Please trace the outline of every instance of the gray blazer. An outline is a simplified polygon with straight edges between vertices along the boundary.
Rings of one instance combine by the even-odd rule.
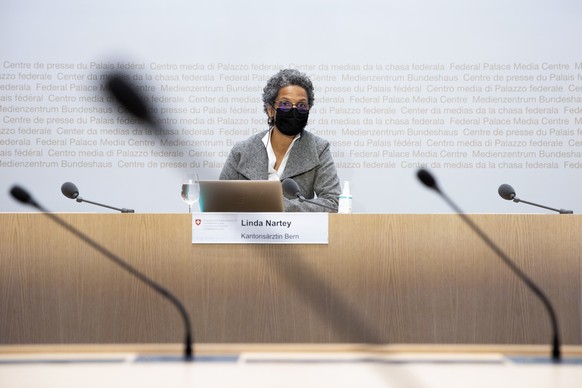
[[[337,213],[338,199],[341,192],[340,182],[330,150],[328,141],[305,130],[296,142],[291,150],[281,179],[290,178],[296,181],[301,190],[301,195],[318,203],[333,207]],[[262,141],[267,131],[263,131],[235,144],[231,151],[220,174],[220,180],[268,180],[268,157],[266,148]],[[332,212],[317,205],[304,202],[285,194],[285,211],[290,212]]]

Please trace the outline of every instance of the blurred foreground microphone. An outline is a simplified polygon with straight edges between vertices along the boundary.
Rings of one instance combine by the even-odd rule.
[[[550,210],[558,212],[561,214],[573,214],[573,210],[556,209],[541,205],[526,201],[520,199],[516,197],[516,193],[512,186],[508,184],[503,184],[499,186],[498,191],[499,195],[504,199],[511,200],[516,203],[522,202],[531,205]]]
[[[122,213],[134,213],[134,209],[118,208],[86,200],[79,196],[79,191],[77,187],[74,183],[70,182],[65,182],[61,187],[61,191],[67,198],[74,199],[79,203],[84,202],[111,209],[118,211]]]
[[[432,175],[424,169],[420,169],[417,173],[417,177],[425,186],[434,190],[446,201],[463,220],[501,259],[527,286],[541,301],[545,307],[550,317],[552,329],[552,360],[559,363],[561,359],[560,338],[556,314],[552,305],[549,299],[537,284],[526,275],[498,246],[448,197],[445,193],[441,191]]]
[[[157,123],[151,112],[153,111],[149,108],[141,94],[130,84],[126,80],[127,76],[117,73],[115,73],[108,76],[107,89],[116,100],[131,114],[137,118],[143,120],[154,127],[157,127]]]
[[[319,206],[337,212],[337,209],[317,202],[311,201],[303,197],[300,193],[300,189],[298,185],[292,178],[287,178],[282,181],[282,187],[285,193],[294,197],[298,198],[300,202],[305,202]]]
[[[190,318],[185,308],[178,298],[168,290],[137,270],[129,264],[69,224],[55,214],[51,213],[33,199],[30,194],[19,186],[13,186],[10,193],[15,199],[22,203],[30,205],[41,211],[52,220],[57,223],[84,242],[102,254],[147,285],[169,301],[177,308],[183,320],[185,328],[185,335],[184,346],[185,344],[184,356],[185,360],[189,361],[193,360],[193,352],[191,327]],[[72,188],[72,185],[67,185],[68,190]]]

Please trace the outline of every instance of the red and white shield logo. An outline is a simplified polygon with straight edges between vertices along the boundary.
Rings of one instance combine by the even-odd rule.
[[[201,223],[201,219],[195,219],[195,223],[198,227]]]

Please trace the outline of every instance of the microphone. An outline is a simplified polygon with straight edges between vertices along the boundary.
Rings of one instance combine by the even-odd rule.
[[[145,121],[154,127],[157,127],[157,123],[144,99],[136,90],[135,88],[126,81],[124,76],[118,73],[114,73],[109,76],[107,84],[107,89],[116,100],[130,113],[137,118]]]
[[[499,195],[504,199],[508,200],[512,200],[514,199],[516,195],[515,191],[511,185],[507,184],[503,184],[499,186],[498,191]]]
[[[184,355],[185,360],[189,361],[193,360],[193,338],[191,328],[190,318],[184,306],[177,297],[168,290],[137,270],[132,266],[104,247],[89,237],[66,222],[61,218],[47,210],[32,198],[28,192],[19,186],[13,186],[10,191],[10,194],[21,203],[33,206],[42,212],[52,220],[115,263],[144,283],[173,304],[178,310],[181,316],[185,326]],[[74,187],[74,184],[70,184],[65,188],[70,189]]]
[[[33,206],[37,208],[39,207],[39,206],[30,195],[27,191],[18,186],[13,186],[10,192],[13,197],[20,202],[26,204]]]
[[[91,201],[86,200],[79,196],[79,191],[77,187],[74,183],[70,182],[65,182],[61,187],[61,191],[67,198],[74,199],[79,203],[84,202],[111,209],[118,211],[122,213],[132,213],[136,212],[132,209],[122,208],[121,209]]]
[[[512,186],[508,184],[503,184],[498,187],[498,192],[501,197],[506,200],[511,200],[516,203],[522,202],[531,205],[550,210],[555,211],[561,214],[573,214],[573,210],[556,209],[549,207],[522,200],[516,197],[516,193]]]
[[[307,199],[300,194],[300,189],[298,185],[292,178],[287,178],[282,181],[282,187],[285,193],[294,197],[298,198],[300,202],[305,202],[317,205],[331,210],[337,212],[335,208],[313,201]]]
[[[77,187],[74,183],[70,182],[65,182],[61,187],[61,192],[67,197],[71,199],[76,199],[79,195],[79,191]]]
[[[552,305],[549,299],[537,284],[524,273],[488,236],[452,201],[438,186],[434,177],[426,169],[420,169],[417,173],[418,179],[427,187],[432,189],[438,193],[462,219],[498,256],[529,289],[539,298],[545,307],[550,317],[552,329],[552,351],[551,355],[554,362],[560,362],[561,358],[560,339],[559,331],[556,314]],[[504,188],[504,195],[506,192],[507,188]]]

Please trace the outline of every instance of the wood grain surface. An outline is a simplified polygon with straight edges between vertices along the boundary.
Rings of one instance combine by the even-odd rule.
[[[470,229],[455,215],[360,214],[330,215],[328,245],[191,244],[191,220],[188,214],[60,214],[62,218],[176,294],[190,312],[197,343],[275,343],[546,344],[551,340],[550,322],[541,303]],[[41,213],[4,213],[0,215],[0,344],[179,343],[183,338],[183,326],[178,313],[171,304]],[[487,215],[470,216],[511,258],[543,288],[556,307],[564,344],[581,344],[581,257],[582,217],[575,215]]]

